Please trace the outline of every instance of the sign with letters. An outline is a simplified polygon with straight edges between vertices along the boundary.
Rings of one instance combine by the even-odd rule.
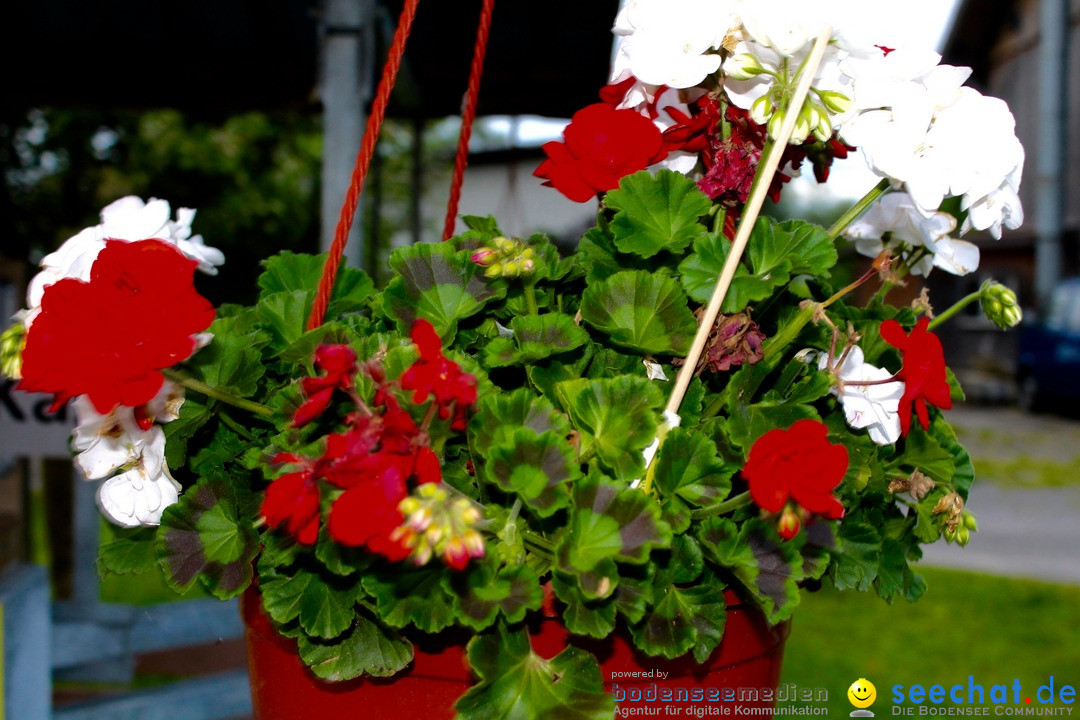
[[[74,426],[74,412],[66,405],[54,414],[49,412],[53,397],[47,394],[27,393],[15,389],[16,380],[3,380],[0,384],[0,462],[5,463],[21,456],[36,457],[57,457],[64,458],[70,456],[69,439]]]

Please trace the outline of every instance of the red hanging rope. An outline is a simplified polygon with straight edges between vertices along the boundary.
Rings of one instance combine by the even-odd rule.
[[[308,323],[308,331],[319,327],[323,322],[339,267],[342,260],[349,233],[354,220],[365,178],[373,157],[379,133],[400,66],[406,43],[416,12],[419,0],[405,0],[398,24],[379,83],[347,193],[320,281]]]
[[[450,239],[454,233],[465,169],[467,164],[468,148],[472,127],[475,117],[476,106],[483,66],[489,35],[494,0],[483,0],[463,111],[461,131],[459,137],[447,213],[444,224],[443,241]]]

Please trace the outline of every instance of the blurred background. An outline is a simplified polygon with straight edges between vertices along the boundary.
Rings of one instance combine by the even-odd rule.
[[[980,270],[961,279],[937,271],[926,282],[935,306],[943,309],[991,277],[1017,290],[1026,317],[1020,329],[1000,332],[973,306],[939,333],[968,398],[948,415],[975,459],[978,484],[969,503],[981,526],[968,548],[935,544],[923,562],[931,589],[917,605],[887,608],[875,597],[824,590],[806,596],[788,645],[784,682],[829,689],[834,714],[849,711],[843,692],[858,677],[904,684],[965,682],[968,675],[1039,685],[1049,676],[1080,683],[1080,412],[1080,264],[1080,36],[1080,2],[1067,0],[871,0],[880,44],[931,46],[950,64],[972,67],[970,85],[1009,102],[1028,158],[1021,193],[1027,221],[1000,239],[967,236],[982,248]],[[228,258],[219,276],[198,280],[214,303],[251,301],[260,259],[281,249],[317,253],[333,235],[379,69],[401,8],[401,0],[189,0],[185,2],[10,0],[0,32],[0,317],[6,319],[24,305],[25,285],[41,258],[81,228],[97,223],[99,209],[126,194],[198,209],[193,228]],[[1,718],[209,718],[245,716],[246,688],[235,607],[191,597],[163,611],[156,602],[176,599],[162,582],[97,577],[94,560],[101,529],[87,484],[73,482],[66,444],[71,418],[46,415],[42,401],[13,393],[9,382],[0,391],[0,641],[3,651]],[[547,233],[569,248],[595,217],[595,204],[574,204],[533,177],[545,141],[557,139],[572,113],[592,102],[607,79],[618,0],[497,4],[460,212],[496,216],[507,234]],[[349,246],[350,262],[383,280],[386,256],[397,246],[439,238],[480,0],[421,5]],[[821,186],[808,174],[793,181],[769,214],[830,222],[877,181],[854,154]],[[901,303],[922,289],[912,282],[889,299]],[[854,273],[864,260],[841,248]]]

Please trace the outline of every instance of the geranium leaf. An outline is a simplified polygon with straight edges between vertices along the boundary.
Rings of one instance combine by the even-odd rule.
[[[181,408],[177,419],[164,425],[166,462],[170,468],[182,468],[186,463],[188,442],[212,417],[207,402],[204,398],[192,394],[187,396]]]
[[[157,528],[148,527],[130,528],[121,528],[111,525],[107,528],[113,538],[107,542],[103,542],[99,548],[98,559],[99,574],[111,573],[121,575],[150,571],[157,566]]]
[[[617,211],[610,225],[615,244],[622,253],[633,253],[648,259],[664,249],[678,254],[706,230],[698,221],[711,208],[711,201],[688,177],[670,170],[661,170],[654,175],[645,170],[623,178],[617,189],[609,191],[604,198],[604,205]]]
[[[249,585],[253,576],[252,562],[258,551],[257,537],[248,520],[256,512],[254,495],[233,480],[217,476],[205,476],[181,495],[179,502],[166,508],[162,515],[159,559],[166,570],[166,580],[180,594],[187,590],[196,578],[201,578],[213,595],[221,599],[228,599],[237,595]]]
[[[526,361],[530,362],[575,349],[588,342],[588,334],[576,324],[571,316],[558,313],[550,313],[542,315],[518,316],[511,320],[510,327],[521,350],[521,357]]]
[[[837,548],[831,574],[833,580],[838,589],[845,590],[856,588],[862,591],[868,590],[877,576],[882,546],[881,536],[875,527],[867,523],[846,520],[840,524],[837,539]]]
[[[231,317],[213,322],[208,331],[214,334],[213,341],[194,355],[189,364],[205,382],[221,390],[234,393],[242,397],[249,397],[255,394],[260,380],[266,371],[260,348],[268,343],[271,338],[264,332],[237,334],[230,332],[227,326],[232,322]]]
[[[461,720],[519,720],[549,718],[564,720],[610,720],[616,710],[610,693],[605,693],[598,661],[590,654],[571,645],[549,661],[532,652],[527,631],[523,629],[512,631],[503,626],[498,629],[473,638],[468,645],[468,661],[481,681],[458,700],[455,707]]]
[[[301,338],[305,331],[307,321],[310,315],[314,293],[304,290],[279,291],[264,296],[258,301],[257,308],[263,322],[263,326],[270,336],[269,348],[274,352],[283,351]]]
[[[763,401],[752,405],[737,404],[732,409],[727,425],[730,441],[748,451],[756,440],[769,431],[776,428],[787,428],[800,419],[808,419],[820,420],[817,411],[809,405],[791,404],[785,402]]]
[[[631,626],[631,632],[635,645],[646,654],[674,659],[692,650],[698,662],[703,662],[710,656],[722,637],[726,619],[726,603],[723,584],[711,578],[690,588],[682,588],[671,585],[653,590],[660,601],[647,612],[641,622]]]
[[[710,299],[730,250],[731,241],[718,231],[701,237],[695,241],[693,252],[679,264],[680,281],[688,296],[697,302],[704,303]],[[751,302],[765,299],[771,296],[775,287],[788,281],[790,275],[786,266],[777,269],[781,272],[760,276],[751,273],[741,262],[737,268],[721,308],[723,312],[729,314],[741,311]]]
[[[287,568],[275,567],[260,560],[259,567],[259,588],[264,610],[277,623],[283,625],[297,619],[306,634],[313,637],[329,639],[339,636],[354,623],[356,598],[359,590],[359,579],[330,575],[297,566]]]
[[[696,321],[688,306],[687,298],[674,279],[641,270],[620,272],[589,285],[582,296],[581,318],[592,327],[609,336],[612,342],[639,354],[676,355],[682,356],[688,348],[697,328]]]
[[[265,270],[258,279],[258,284],[262,291],[261,296],[265,297],[278,292],[301,291],[315,295],[328,255],[295,254],[289,251],[282,251],[262,261]],[[338,268],[327,316],[332,317],[343,313],[358,311],[364,307],[368,298],[374,291],[374,284],[371,278],[361,270],[347,266]]]
[[[395,565],[392,572],[369,574],[363,578],[363,589],[375,598],[380,616],[390,627],[402,628],[410,624],[423,632],[434,633],[453,624],[455,619],[451,598],[443,588],[442,581],[446,570],[441,567],[427,567],[411,570]]]
[[[827,271],[837,263],[838,255],[833,242],[824,228],[801,220],[788,220],[773,226],[771,238],[765,232],[757,243],[751,237],[748,252],[755,274],[760,274],[786,261],[790,263],[791,275],[806,274],[828,277]]]
[[[574,577],[560,572],[555,572],[552,576],[552,587],[557,598],[566,605],[559,617],[570,633],[598,638],[606,637],[615,629],[616,611],[616,604],[613,597],[607,597],[599,600],[588,597],[582,590]]]
[[[575,484],[573,492],[574,505],[569,524],[556,549],[556,553],[563,570],[570,573],[591,572],[599,563],[607,559],[638,564],[646,561],[653,547],[668,547],[672,537],[670,528],[661,520],[658,506],[650,496],[637,490],[622,488],[594,474]]]
[[[571,316],[557,313],[548,313],[541,315],[530,315],[516,316],[511,320],[510,328],[514,333],[513,342],[508,338],[497,338],[491,341],[485,349],[485,361],[490,368],[515,364],[532,363],[554,355],[574,350],[589,341],[588,334],[576,324]]]
[[[550,431],[538,435],[530,429],[518,427],[500,443],[489,451],[486,464],[487,474],[501,489],[518,495],[530,507],[542,516],[547,517],[568,504],[570,495],[568,485],[581,476],[580,465],[575,461],[575,454],[566,439]]]
[[[548,399],[534,394],[526,388],[520,388],[512,392],[494,394],[482,399],[470,424],[470,429],[476,450],[482,455],[486,455],[493,445],[504,442],[512,434],[515,428],[526,428],[538,434],[550,431],[562,437],[570,432],[570,423],[566,416],[557,410]]]
[[[462,572],[444,575],[444,588],[452,595],[456,617],[464,624],[476,630],[481,630],[492,625],[500,611],[508,622],[520,622],[527,611],[539,609],[543,599],[543,594],[537,574],[530,566],[524,564],[498,569],[486,562],[473,562]]]
[[[791,616],[800,599],[798,583],[802,578],[802,560],[795,546],[780,539],[771,527],[756,519],[748,520],[739,527],[731,519],[714,517],[704,520],[697,533],[702,547],[718,565],[729,569],[750,593],[762,608],[771,623],[779,622]]]
[[[955,430],[942,415],[937,414],[932,421],[930,428],[930,434],[938,443],[943,450],[948,453],[952,461],[953,469],[951,480],[952,485],[966,502],[969,492],[974,480],[974,467],[970,455],[957,438]]]
[[[940,483],[949,483],[953,481],[957,466],[957,460],[936,438],[926,431],[916,422],[912,422],[911,429],[905,440],[904,452],[895,459],[896,466],[911,469],[916,469]],[[956,442],[953,435],[952,442]]]
[[[558,383],[556,391],[574,426],[578,430],[581,452],[585,454],[594,450],[603,464],[614,472],[617,478],[629,481],[640,476],[644,469],[644,462],[641,451],[654,440],[657,425],[656,411],[663,402],[662,394],[656,385],[642,377],[624,375],[613,378],[596,380],[580,379]]]
[[[731,487],[730,479],[738,468],[725,463],[719,456],[715,445],[710,439],[698,432],[679,427],[672,430],[667,434],[659,450],[654,481],[662,496],[677,496],[694,505],[703,506],[718,502],[729,495]]]
[[[313,639],[301,634],[297,639],[299,655],[317,677],[330,682],[338,682],[366,675],[374,677],[392,677],[412,661],[413,651],[411,643],[377,621],[362,613],[349,631],[332,640]]]
[[[506,287],[502,281],[486,281],[479,266],[469,261],[466,252],[457,252],[452,245],[445,243],[421,243],[397,249],[389,258],[389,263],[395,274],[383,294],[384,309],[403,334],[408,334],[417,318],[422,317],[430,321],[445,342],[452,342],[459,321],[478,312],[491,300],[505,295]]]

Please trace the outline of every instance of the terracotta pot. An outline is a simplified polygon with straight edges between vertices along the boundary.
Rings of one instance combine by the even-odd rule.
[[[324,683],[311,674],[297,654],[295,640],[280,637],[263,611],[257,591],[249,589],[242,602],[255,720],[304,720],[403,719],[448,720],[454,717],[453,703],[475,682],[466,663],[464,646],[471,634],[449,635],[415,646],[415,660],[408,669],[389,679],[361,679],[340,683]],[[669,661],[641,655],[620,634],[598,641],[574,637],[574,644],[594,653],[599,660],[606,689],[614,693],[620,708],[650,707],[652,715],[663,716],[663,704],[675,704],[683,709],[677,714],[686,718],[690,706],[704,709],[706,716],[719,715],[719,707],[731,708],[737,703],[723,699],[723,690],[777,688],[784,646],[789,630],[789,622],[770,628],[758,609],[742,604],[730,590],[728,614],[723,640],[708,662],[699,666],[691,658]],[[557,621],[548,619],[537,622],[532,635],[533,650],[545,657],[553,657],[564,648],[569,634]],[[771,700],[741,700],[737,704],[743,707],[772,706]],[[652,677],[634,677],[624,673],[653,673]]]

